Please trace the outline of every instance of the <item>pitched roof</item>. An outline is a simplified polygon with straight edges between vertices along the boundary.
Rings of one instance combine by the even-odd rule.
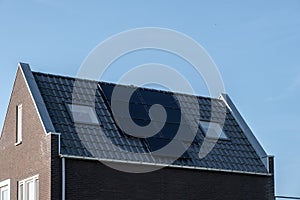
[[[117,125],[112,113],[110,105],[112,89],[116,86],[112,83],[99,82],[88,80],[80,80],[73,78],[36,72],[32,72],[34,79],[55,131],[61,134],[61,141],[60,154],[65,155],[84,158],[92,158],[112,160],[122,160],[136,162],[165,164],[169,161],[171,155],[158,155],[154,153],[146,154],[127,154],[126,152],[136,152],[145,153],[152,152],[169,143],[172,137],[172,133],[178,126],[178,114],[180,111],[172,92],[168,92],[152,89],[140,88],[136,91],[131,100],[130,108],[135,111],[131,113],[134,121],[140,125],[146,125],[150,120],[147,111],[152,104],[158,103],[163,105],[168,115],[165,126],[159,133],[152,137],[144,139],[133,137],[125,133]],[[218,123],[220,119],[218,117],[218,110],[212,110],[210,105],[214,104],[217,108],[225,108],[226,118],[223,129],[229,139],[224,140],[219,139],[213,149],[208,155],[201,159],[198,155],[200,147],[203,142],[205,134],[198,121],[195,125],[198,129],[197,134],[190,146],[180,158],[174,161],[172,165],[187,167],[195,167],[229,171],[234,171],[250,173],[267,174],[268,172],[261,156],[255,146],[260,144],[251,140],[247,134],[239,121],[223,100],[206,97],[197,96],[200,115],[200,120],[206,121],[211,119]],[[67,105],[73,102],[85,105],[95,105],[95,109],[100,125],[74,123]],[[186,108],[191,109],[189,115],[193,118],[195,104],[191,100],[191,95],[180,94],[176,94]],[[117,148],[108,145],[103,137],[99,132],[102,132],[112,141],[114,145],[126,151],[121,151]],[[122,86],[124,90],[132,88],[132,86]],[[74,94],[74,84],[76,80],[76,91]],[[185,141],[181,141],[183,145]]]

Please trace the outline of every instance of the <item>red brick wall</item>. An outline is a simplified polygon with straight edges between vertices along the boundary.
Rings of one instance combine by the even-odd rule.
[[[39,194],[41,200],[45,200],[50,199],[50,178],[51,156],[51,135],[46,136],[42,126],[33,102],[20,69],[18,70],[5,120],[0,141],[0,181],[11,179],[11,200],[17,200],[17,186],[19,181],[38,174],[39,176]],[[16,105],[23,104],[23,140],[22,144],[15,146],[16,138]]]

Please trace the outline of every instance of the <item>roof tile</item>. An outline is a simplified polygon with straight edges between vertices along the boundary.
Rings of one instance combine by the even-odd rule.
[[[130,90],[137,89],[132,98],[132,108],[136,110],[132,115],[133,120],[139,123],[148,123],[150,119],[147,113],[151,105],[155,103],[160,103],[165,107],[168,114],[167,123],[168,128],[164,129],[157,135],[155,140],[151,141],[147,139],[139,139],[128,135],[119,129],[113,117],[110,108],[111,93],[115,85],[110,83],[98,82],[86,80],[76,80],[76,92],[73,93],[74,85],[76,79],[72,78],[33,72],[34,76],[43,98],[56,131],[61,133],[61,154],[86,157],[95,157],[99,159],[110,159],[143,162],[157,162],[160,164],[168,163],[172,158],[165,156],[151,153],[151,142],[158,141],[162,142],[163,138],[168,138],[172,136],[168,132],[173,129],[175,130],[179,123],[178,118],[181,112],[179,105],[186,108],[182,111],[186,113],[186,124],[193,127],[199,127],[199,122],[195,120],[195,116],[200,113],[200,120],[210,120],[210,116],[215,122],[220,122],[224,111],[225,105],[221,100],[205,97],[177,94],[175,99],[173,93],[144,88],[140,89],[129,86],[122,86],[124,90]],[[183,146],[188,146],[188,142],[193,142],[186,152],[178,159],[172,163],[178,165],[242,171],[265,173],[267,172],[263,164],[230,112],[226,108],[226,120],[223,128],[230,140],[219,140],[216,144],[213,149],[205,158],[201,159],[197,156],[205,134],[199,129],[194,141],[182,141]],[[90,105],[94,105],[100,123],[98,126],[85,124],[74,124],[67,107],[65,103],[72,103],[72,99],[78,103]],[[130,154],[125,152],[134,152],[149,153],[151,154]],[[195,97],[198,101],[198,105],[194,104]],[[110,141],[115,145],[109,145],[106,141]],[[216,105],[213,111],[211,105]],[[186,132],[190,129],[187,125]],[[98,134],[103,131],[104,135]],[[195,110],[199,106],[199,111]]]

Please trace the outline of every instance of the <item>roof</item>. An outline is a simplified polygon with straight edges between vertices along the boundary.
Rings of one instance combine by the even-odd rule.
[[[141,126],[151,122],[147,112],[152,104],[160,104],[164,106],[168,115],[166,122],[161,131],[153,137],[143,139],[131,136],[127,134],[119,128],[112,113],[111,106],[111,94],[113,89],[116,85],[112,83],[100,82],[80,79],[37,72],[27,72],[26,76],[32,74],[34,85],[35,90],[33,97],[38,93],[39,106],[47,109],[42,110],[38,108],[43,122],[48,117],[45,127],[46,131],[60,133],[60,154],[72,157],[91,158],[113,160],[119,160],[148,163],[162,164],[169,163],[170,155],[158,155],[153,152],[170,142],[170,139],[178,126],[178,118],[180,111],[177,103],[178,99],[174,99],[174,93],[152,89],[142,88],[138,88],[131,99],[130,108],[134,110],[131,114],[133,120]],[[189,116],[193,119],[194,108],[199,106],[200,120],[204,121],[211,120],[218,123],[222,123],[218,117],[219,113],[222,108],[226,113],[226,117],[223,129],[229,139],[225,140],[219,139],[209,154],[203,158],[199,158],[199,150],[204,140],[205,134],[202,128],[199,127],[200,122],[195,122],[198,130],[194,139],[189,147],[182,156],[174,161],[171,165],[186,167],[195,167],[220,170],[262,174],[267,174],[268,170],[262,158],[265,153],[253,135],[249,134],[250,129],[245,129],[246,124],[242,124],[233,111],[228,106],[226,101],[219,99],[197,96],[198,105],[190,99],[195,96],[184,94],[176,94],[186,108],[190,110]],[[100,125],[74,123],[67,105],[73,102],[85,105],[95,105],[95,109]],[[113,148],[108,145],[103,135],[99,134],[102,131],[108,139],[109,138],[117,148]],[[122,90],[132,89],[134,86],[122,86]],[[221,109],[212,110],[212,104]],[[129,154],[125,152],[138,152],[143,154]],[[30,69],[29,66],[23,66],[23,70]],[[76,80],[76,90],[73,88]]]

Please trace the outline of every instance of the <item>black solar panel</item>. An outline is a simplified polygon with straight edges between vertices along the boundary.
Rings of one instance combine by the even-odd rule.
[[[167,117],[166,122],[156,119],[152,119],[157,126],[162,126],[163,128],[157,134],[152,137],[146,139],[146,140],[151,151],[155,151],[167,145],[170,140],[174,139],[181,121],[181,112],[178,104],[176,99],[172,93],[159,93],[146,89],[136,88],[135,92],[131,95],[130,102],[122,102],[125,104],[129,103],[129,111],[132,118],[122,118],[123,122],[133,120],[136,124],[140,126],[144,126],[148,125],[151,121],[149,114],[149,110],[154,104],[158,104],[164,107]],[[113,85],[101,84],[102,89],[103,87],[103,92],[109,104],[111,105],[111,98],[112,92],[114,88]],[[119,117],[126,117],[121,114],[120,113]],[[116,86],[121,87],[126,89],[126,87],[122,86]],[[117,103],[122,103],[121,101]],[[125,122],[121,124],[126,124]],[[126,133],[131,134],[132,133]]]
[[[174,96],[173,92],[164,92],[150,89],[140,88],[135,88],[131,86],[121,86],[121,91],[125,93],[136,90],[130,97],[129,109],[130,117],[126,119],[124,113],[117,114],[125,120],[133,120],[138,126],[147,126],[150,122],[149,110],[153,104],[159,104],[164,108],[167,115],[166,124],[162,119],[158,120],[153,119],[158,128],[163,124],[163,128],[154,136],[144,139],[131,136],[131,133],[124,133],[121,128],[117,126],[116,120],[113,117],[111,107],[111,97],[115,84],[80,80],[78,86],[80,90],[74,95],[73,86],[76,79],[72,78],[39,73],[33,73],[43,98],[56,131],[61,133],[61,153],[74,156],[92,157],[152,163],[150,162],[166,163],[168,158],[172,158],[173,152],[161,152],[160,150],[171,142],[176,134],[180,126],[185,134],[176,141],[178,150],[189,148],[173,163],[177,165],[201,167],[256,172],[267,172],[264,166],[230,112],[225,109],[226,117],[224,128],[228,137],[231,140],[218,141],[212,150],[205,158],[201,159],[198,157],[199,150],[203,142],[204,135],[199,128],[193,141],[194,134],[189,130],[193,127],[198,127],[199,123],[195,118],[199,111],[201,120],[212,120],[216,122],[220,119],[220,113],[224,112],[224,109],[217,109],[226,107],[222,101],[204,97],[193,97],[197,98],[199,105],[196,106],[189,95],[182,94]],[[95,104],[95,110],[98,116],[100,125],[98,126],[86,124],[74,124],[64,104],[72,102],[72,96],[80,103]],[[150,155],[146,154],[139,154],[139,156],[131,156],[127,152],[136,152],[143,153],[152,152]],[[185,108],[186,116],[184,116],[179,105],[179,97],[181,103]],[[113,143],[113,147],[109,145],[104,137]],[[125,103],[124,99],[120,98],[118,103]],[[99,86],[95,92],[94,84],[99,84]],[[212,105],[216,106],[217,110],[212,110]],[[152,156],[159,159],[153,160]],[[200,110],[194,110],[198,106]],[[105,135],[100,134],[101,130]]]

